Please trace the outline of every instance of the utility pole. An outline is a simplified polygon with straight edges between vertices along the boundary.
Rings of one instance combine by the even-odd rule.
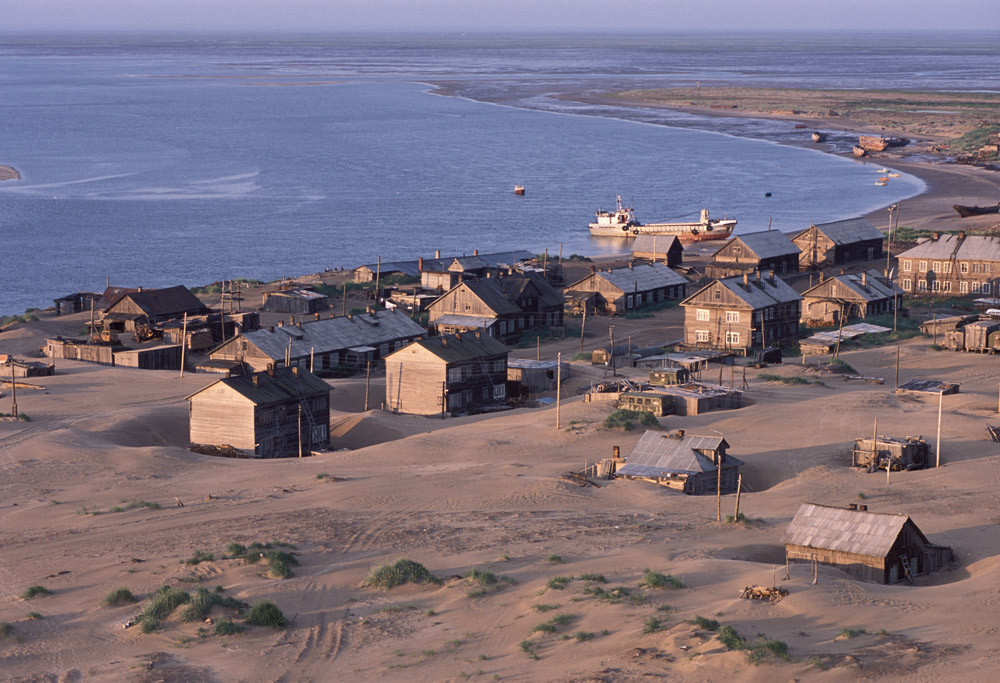
[[[364,404],[364,410],[368,412],[369,406],[369,400],[370,378],[371,362],[370,360],[367,361],[366,376],[365,395]]]
[[[380,267],[381,259],[380,254],[377,259],[377,265],[375,287],[374,293],[375,297],[375,304],[377,305],[379,300],[380,280]]]
[[[185,355],[187,343],[187,338],[186,334],[188,314],[184,312],[182,332],[182,342],[180,375],[180,379],[183,379],[185,364]]]
[[[717,454],[716,456],[717,476],[717,521],[721,523],[721,464],[721,456]]]
[[[560,418],[561,396],[561,351],[557,355],[557,385],[556,408],[556,429],[560,429]]]
[[[540,333],[536,338],[536,361],[540,361]]]
[[[587,312],[587,306],[585,302],[584,304],[583,317],[582,321],[580,337],[580,353],[584,353],[584,341],[585,331]]]
[[[942,411],[943,405],[943,390],[939,392],[939,405],[937,429],[936,459],[936,467],[940,467],[940,456],[941,434]]]
[[[896,363],[895,368],[895,386],[898,390],[899,384],[899,377],[900,355],[900,348],[897,343]]]
[[[616,371],[614,355],[615,355],[614,330],[614,325],[609,325],[610,345],[611,346],[610,353],[610,362],[612,370],[613,377],[616,377]]]
[[[741,492],[742,482],[742,476],[741,472],[738,476],[738,482],[737,489],[735,510],[734,517],[734,521],[738,522],[739,520],[740,512],[739,512]]]
[[[342,315],[345,316],[347,315],[347,298],[346,281],[342,288]]]
[[[302,408],[301,403],[299,403],[298,410],[298,442],[299,458],[303,457],[302,446]]]
[[[14,372],[14,365],[13,354],[9,358],[11,373],[12,401],[12,416],[16,422],[19,418],[18,408],[16,398],[16,380]]]

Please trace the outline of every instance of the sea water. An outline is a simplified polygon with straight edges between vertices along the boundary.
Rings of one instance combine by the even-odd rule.
[[[739,220],[738,233],[768,228],[795,230],[819,222],[855,216],[922,191],[923,183],[906,175],[881,188],[874,185],[876,166],[771,142],[616,118],[613,111],[543,111],[513,96],[502,105],[434,94],[434,82],[463,80],[495,90],[527,81],[595,85],[603,78],[648,79],[658,63],[643,46],[594,54],[580,37],[552,39],[549,50],[474,39],[228,37],[20,36],[2,43],[0,79],[0,162],[17,167],[23,178],[0,184],[0,235],[4,251],[0,312],[15,313],[77,290],[101,290],[106,279],[124,286],[196,285],[234,276],[267,279],[383,260],[510,249],[588,254],[620,250],[623,244],[590,238],[586,226],[598,207],[611,208],[619,194],[647,223],[688,216],[702,208]],[[681,46],[659,61],[664,76],[732,79],[736,48],[710,54]],[[987,75],[939,69],[942,87],[986,83]],[[775,75],[783,69],[779,53],[755,60],[754,70]],[[525,197],[512,194],[515,183],[528,188]]]

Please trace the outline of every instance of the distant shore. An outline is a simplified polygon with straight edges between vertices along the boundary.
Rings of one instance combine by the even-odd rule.
[[[5,165],[0,165],[0,181],[13,180],[17,180],[21,177],[19,172],[13,167]]]

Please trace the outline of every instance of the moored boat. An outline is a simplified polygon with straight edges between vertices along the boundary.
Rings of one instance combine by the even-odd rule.
[[[996,206],[977,206],[953,205],[953,209],[963,218],[979,215],[985,215],[989,214],[1000,213],[1000,202]]]
[[[596,221],[588,225],[591,235],[629,238],[641,235],[674,235],[683,243],[725,239],[729,237],[737,223],[736,219],[711,219],[707,209],[701,211],[699,221],[695,222],[643,224],[636,219],[633,210],[628,207],[622,207],[620,195],[617,199],[617,207],[615,211],[597,210]]]
[[[523,185],[516,185],[514,189],[514,194],[517,195],[524,195],[525,193],[525,189]]]
[[[852,148],[853,155],[856,157],[862,157],[866,156],[867,152],[864,148],[858,145],[854,145]]]
[[[824,142],[827,138],[827,134],[819,131],[813,131],[811,135],[812,141],[815,143],[819,143]]]

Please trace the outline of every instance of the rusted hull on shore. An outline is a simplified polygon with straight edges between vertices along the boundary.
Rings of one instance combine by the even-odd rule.
[[[980,215],[1000,213],[1000,202],[996,206],[987,206],[983,207],[977,206],[953,205],[953,209],[963,218]]]

